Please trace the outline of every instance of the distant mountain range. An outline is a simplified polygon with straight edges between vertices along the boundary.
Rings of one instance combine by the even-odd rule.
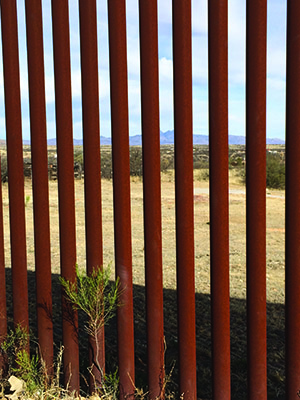
[[[170,145],[174,144],[174,130],[160,133],[160,145]],[[229,145],[245,145],[245,136],[229,135]],[[208,145],[209,141],[207,135],[193,135],[193,143],[201,145]],[[142,139],[141,135],[129,136],[129,142],[131,146],[138,145],[142,145]],[[277,138],[267,138],[267,144],[270,145],[281,144],[281,145],[285,144],[285,141]],[[100,136],[100,145],[111,145],[111,138],[102,136]],[[83,144],[83,139],[74,139],[74,144],[79,146]],[[56,145],[56,137],[47,141],[48,145]],[[24,141],[23,144],[30,144],[30,141]]]

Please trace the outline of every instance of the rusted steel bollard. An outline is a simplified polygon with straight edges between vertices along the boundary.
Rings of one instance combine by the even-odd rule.
[[[61,270],[61,275],[68,281],[74,282],[76,278],[75,266],[76,262],[75,212],[74,185],[74,167],[72,121],[71,75],[70,68],[70,54],[68,8],[68,0],[52,0],[53,45],[54,57],[55,89],[56,119],[57,145],[58,183],[59,201],[60,254]],[[79,391],[79,354],[77,333],[78,321],[77,312],[74,311],[69,303],[68,304],[63,296],[63,343],[65,348],[64,353],[64,363],[65,383],[72,390]]]
[[[32,175],[33,195],[34,227],[35,261],[38,336],[41,355],[46,364],[49,372],[51,372],[53,365],[53,334],[52,307],[51,274],[50,233],[49,210],[48,169],[46,120],[45,90],[44,71],[43,40],[42,12],[41,0],[25,0],[26,16],[27,47],[30,111],[31,145]]]
[[[139,4],[140,26],[141,81],[142,125],[143,165],[144,219],[145,261],[147,324],[148,383],[150,399],[163,398],[164,370],[164,341],[163,318],[163,293],[162,270],[162,244],[161,221],[161,195],[160,172],[160,144],[159,111],[158,64],[157,1],[146,1],[140,0]]]
[[[227,19],[228,7],[227,0],[210,0],[208,9],[209,15],[209,115],[210,183],[210,238],[211,272],[212,318],[212,349],[213,399],[231,399],[230,386],[230,304],[229,281],[229,210],[228,177],[228,66]]]
[[[267,0],[247,0],[246,54],[246,180],[246,208],[247,260],[247,313],[248,363],[248,400],[267,399],[266,336],[266,44]]]

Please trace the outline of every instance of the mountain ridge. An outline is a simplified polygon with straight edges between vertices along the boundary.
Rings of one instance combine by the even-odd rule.
[[[165,132],[160,131],[160,145],[174,145],[174,130],[170,130]],[[228,135],[228,141],[229,145],[245,145],[246,140],[245,136],[237,135]],[[209,139],[207,135],[195,134],[193,136],[193,145],[209,145]],[[129,136],[129,142],[130,146],[138,146],[142,145],[142,136],[140,135]],[[267,138],[266,143],[268,145],[272,145],[279,144],[284,145],[285,141],[281,139],[277,138]],[[111,138],[109,137],[100,136],[100,145],[111,145]],[[83,145],[83,139],[73,139],[74,146],[79,146]],[[47,140],[47,145],[56,145],[56,138],[52,138]],[[22,144],[30,144],[30,140],[24,140]]]

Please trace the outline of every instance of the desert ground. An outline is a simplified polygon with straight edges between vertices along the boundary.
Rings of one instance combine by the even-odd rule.
[[[231,339],[232,399],[246,399],[247,363],[246,336],[246,222],[245,186],[236,170],[229,169],[230,185],[229,207],[230,235],[230,284],[231,306]],[[267,285],[268,345],[268,383],[270,399],[284,399],[284,232],[285,194],[283,190],[267,190]],[[195,271],[196,321],[197,350],[198,392],[201,399],[211,399],[210,282],[209,214],[209,184],[204,170],[198,169],[194,171]],[[175,361],[175,367],[173,371],[171,389],[176,391],[177,373],[176,361],[177,357],[176,281],[175,206],[174,169],[161,173],[161,189],[163,256],[164,306],[167,317],[165,318],[166,360],[166,373],[170,372]],[[145,385],[146,363],[146,344],[144,268],[143,211],[143,182],[141,178],[131,177],[132,244],[134,296],[136,362],[137,376],[136,385],[141,387]],[[102,205],[104,266],[114,263],[114,240],[112,180],[102,179]],[[50,219],[52,259],[53,290],[59,304],[60,291],[57,277],[60,271],[58,207],[58,196],[57,181],[49,181]],[[77,179],[75,184],[76,229],[77,241],[77,260],[80,270],[85,268],[84,179]],[[27,253],[29,280],[34,286],[34,253],[32,187],[31,179],[25,179],[25,186]],[[6,269],[9,277],[10,260],[8,183],[2,183],[4,223]],[[115,368],[116,352],[116,341],[113,327],[108,327],[107,341],[106,345],[108,370]],[[56,341],[61,341],[60,314],[54,315]]]
[[[285,195],[283,190],[267,190],[267,294],[269,302],[284,303],[284,229]],[[230,174],[229,216],[230,226],[230,270],[231,296],[245,298],[245,268],[246,252],[245,237],[246,233],[245,198],[245,187],[241,182],[235,171],[231,169]],[[209,260],[209,182],[201,180],[201,170],[195,170],[194,189],[195,251],[195,264],[196,292],[210,293]],[[163,265],[164,283],[164,288],[175,288],[176,284],[175,233],[175,202],[174,171],[169,171],[161,174],[162,190],[161,204],[162,208]],[[132,251],[133,255],[133,274],[134,284],[144,285],[144,257],[143,220],[143,181],[138,178],[131,178]],[[102,179],[102,205],[104,266],[114,262],[114,245],[113,204],[112,181]],[[85,239],[84,202],[84,180],[75,180],[76,233],[77,239],[77,261],[80,268],[85,268]],[[58,274],[60,267],[59,249],[58,208],[58,193],[56,181],[49,181],[51,243],[52,255],[52,271]],[[25,179],[27,252],[28,256],[28,270],[34,270],[33,209],[31,180]],[[10,256],[8,190],[8,184],[2,184],[6,266],[10,267]]]

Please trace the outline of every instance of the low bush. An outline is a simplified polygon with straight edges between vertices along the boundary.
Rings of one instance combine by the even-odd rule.
[[[138,177],[142,177],[143,175],[143,164],[142,151],[142,147],[139,147],[134,146],[130,147],[130,176]]]
[[[8,181],[8,176],[7,161],[7,157],[5,156],[1,156],[1,181],[4,183]]]
[[[195,169],[208,169],[209,167],[209,158],[207,157],[203,158],[197,159],[194,158],[193,167]]]
[[[266,161],[266,187],[270,189],[285,189],[285,163],[280,157],[275,154],[267,154]],[[238,167],[238,173],[243,183],[246,183],[246,168]]]
[[[112,179],[113,174],[112,169],[112,156],[111,151],[104,151],[106,152],[101,152],[101,177],[104,179],[108,179],[108,180]]]
[[[267,154],[266,167],[266,184],[267,188],[282,189],[286,188],[285,187],[285,165],[281,158],[275,155],[271,154]]]

